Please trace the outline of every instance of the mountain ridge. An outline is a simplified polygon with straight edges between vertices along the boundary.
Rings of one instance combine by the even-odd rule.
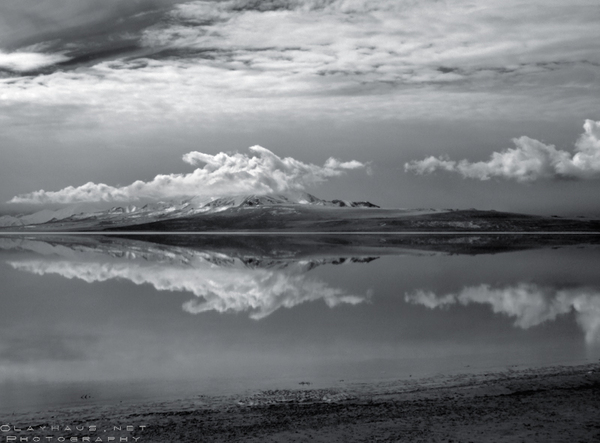
[[[349,208],[380,208],[376,204],[364,201],[333,200],[327,201],[305,192],[297,192],[286,194],[254,194],[219,197],[205,197],[197,196],[188,198],[159,201],[138,205],[132,204],[117,206],[102,210],[81,211],[81,204],[72,205],[56,210],[45,209],[33,213],[14,216],[9,215],[0,217],[0,229],[12,228],[25,229],[37,226],[55,224],[61,222],[75,224],[81,222],[86,224],[95,221],[99,224],[112,222],[121,226],[129,226],[197,215],[215,213],[234,208],[240,208],[272,206],[312,205],[326,207]]]
[[[294,194],[243,195],[209,198],[200,196],[134,205],[124,205],[98,211],[80,211],[81,207],[76,205],[55,211],[44,210],[36,213],[17,217],[0,217],[0,231],[31,232],[133,232],[263,232],[303,232],[307,233],[324,232],[445,232],[449,233],[472,232],[575,232],[600,233],[600,220],[588,220],[573,218],[549,217],[496,211],[437,209],[384,209],[369,202],[358,202],[343,200],[325,200],[303,192]]]

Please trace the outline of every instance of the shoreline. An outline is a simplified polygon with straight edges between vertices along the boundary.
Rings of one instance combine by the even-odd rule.
[[[212,397],[202,395],[186,399],[128,404],[63,408],[41,412],[0,415],[0,441],[27,441],[60,441],[217,442],[302,442],[417,441],[430,442],[469,441],[536,442],[599,441],[600,430],[600,362],[574,366],[554,366],[492,372],[466,373],[382,382],[352,383],[344,387],[313,389],[308,385],[293,389],[258,391],[247,396],[235,395]]]
[[[546,236],[563,235],[572,235],[595,236],[600,235],[600,231],[467,231],[453,230],[441,231],[289,231],[281,230],[271,231],[267,230],[225,231],[50,231],[0,231],[0,235],[20,236],[27,235],[45,236],[62,235],[84,236],[88,235],[99,236],[160,236],[170,235],[225,236],[297,236],[305,236],[366,235],[414,236],[423,235],[434,235],[438,236],[447,235],[465,235],[469,236],[482,235],[488,236],[499,235],[507,236],[540,235]]]

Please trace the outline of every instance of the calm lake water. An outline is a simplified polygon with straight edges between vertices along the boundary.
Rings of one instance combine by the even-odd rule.
[[[173,236],[125,237],[121,236],[0,236],[0,408],[2,412],[45,409],[49,407],[242,392],[247,389],[297,388],[302,381],[317,387],[442,374],[597,361],[600,356],[600,242],[587,237],[532,240],[528,237],[437,236],[336,237],[286,236],[265,237]]]

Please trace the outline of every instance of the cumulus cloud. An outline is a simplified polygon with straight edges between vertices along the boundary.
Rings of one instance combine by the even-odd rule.
[[[232,154],[220,153],[213,155],[194,151],[184,155],[183,160],[191,165],[205,164],[191,173],[183,174],[157,175],[153,180],[146,182],[139,180],[127,186],[118,187],[90,182],[78,187],[71,186],[57,191],[49,191],[41,190],[13,197],[9,203],[27,203],[31,204],[92,202],[131,201],[142,199],[158,200],[166,198],[201,196],[209,197],[248,194],[261,194],[280,193],[303,190],[307,187],[322,183],[333,177],[341,176],[345,171],[366,167],[366,164],[356,161],[342,162],[333,158],[328,159],[323,166],[305,163],[290,157],[282,158],[265,148],[257,145],[249,148],[255,156],[238,153]]]
[[[552,287],[541,286],[531,283],[522,283],[502,288],[493,288],[489,285],[485,284],[478,286],[465,287],[460,293],[452,294],[438,295],[430,291],[418,290],[411,294],[405,294],[405,300],[410,303],[423,305],[431,309],[442,308],[458,304],[465,306],[474,303],[490,305],[494,313],[502,314],[515,318],[515,326],[526,329],[536,326],[544,322],[554,320],[560,315],[564,315],[574,311],[579,325],[584,330],[586,343],[600,343],[600,289],[584,287],[559,289]]]
[[[33,52],[5,52],[0,49],[0,69],[4,69],[20,73],[30,71],[32,71],[59,63],[67,60],[70,58],[62,54],[49,54]]]
[[[486,162],[471,162],[467,160],[454,161],[444,157],[440,158],[432,156],[420,161],[416,160],[405,164],[405,170],[419,174],[429,174],[439,170],[459,173],[466,178],[485,180],[496,177],[523,182],[531,182],[543,179],[600,179],[600,121],[585,120],[584,132],[576,142],[574,153],[558,149],[553,145],[548,145],[534,139],[525,136],[513,139],[515,148],[493,153],[490,159]]]
[[[190,258],[189,253],[174,261],[177,251],[165,251],[161,254],[155,251],[150,262],[148,252],[140,259],[129,250],[124,251],[122,260],[100,255],[94,260],[89,253],[75,253],[71,250],[68,255],[75,256],[69,259],[57,258],[12,260],[7,263],[15,269],[39,275],[55,274],[70,279],[79,279],[89,283],[121,279],[133,282],[137,285],[149,284],[158,291],[190,292],[197,297],[183,304],[183,310],[192,314],[214,311],[219,313],[248,312],[251,319],[260,320],[281,308],[290,308],[306,302],[322,300],[331,308],[342,304],[355,305],[366,301],[370,295],[351,295],[341,289],[332,287],[319,279],[307,277],[306,272],[313,267],[310,261],[288,263],[282,268],[249,268],[239,259],[219,254],[195,254]],[[111,253],[115,254],[115,245]]]

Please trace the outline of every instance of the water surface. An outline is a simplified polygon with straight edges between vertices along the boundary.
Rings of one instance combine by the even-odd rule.
[[[240,392],[247,389],[310,386],[329,386],[466,371],[509,369],[515,367],[588,362],[600,358],[600,249],[594,237],[559,238],[456,236],[422,237],[306,237],[156,236],[134,237],[32,236],[0,236],[0,410],[35,410],[61,405],[78,405],[195,395]]]

